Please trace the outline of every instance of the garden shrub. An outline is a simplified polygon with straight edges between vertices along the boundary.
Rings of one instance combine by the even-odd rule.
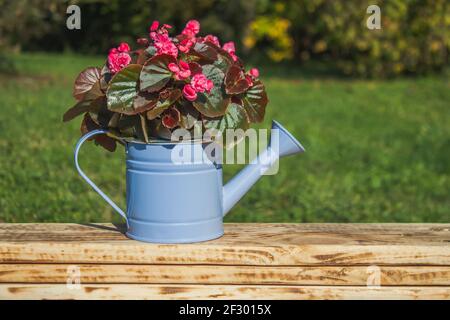
[[[298,59],[307,60],[311,58],[330,58],[344,73],[368,76],[390,76],[402,73],[421,73],[441,69],[448,64],[450,45],[450,3],[445,0],[407,0],[372,1],[364,0],[342,1],[312,0],[288,0],[272,4],[262,0],[264,12],[271,13],[273,29],[279,19],[288,19],[291,24],[289,32],[292,42],[296,45],[292,48],[294,56]],[[279,47],[280,38],[287,35],[273,37],[267,29],[267,18],[255,18],[251,28],[252,32],[248,37],[270,42],[265,50],[269,57],[273,58],[272,47]],[[381,29],[369,30],[365,24],[370,14],[366,13],[367,6],[377,4],[381,10]],[[285,58],[290,57],[286,46]]]
[[[281,1],[261,0],[191,0],[152,1],[144,0],[76,0],[82,11],[82,29],[74,31],[65,28],[66,7],[73,2],[66,0],[59,1],[45,0],[28,1],[22,0],[0,0],[0,6],[3,10],[0,14],[0,43],[26,50],[53,51],[73,50],[77,52],[104,53],[115,43],[122,41],[131,41],[136,37],[145,36],[141,26],[157,17],[174,25],[176,30],[180,30],[184,21],[195,18],[202,22],[205,32],[216,34],[225,41],[235,38],[238,50],[248,57],[263,54],[275,62],[283,60],[306,61],[310,59],[327,59],[347,74],[356,74],[366,76],[390,76],[413,73],[417,74],[440,70],[448,64],[450,47],[450,2],[446,0],[364,0],[340,1],[320,0],[285,0]],[[368,5],[378,5],[381,9],[381,30],[369,30],[366,25],[367,18],[371,15],[366,12]]]

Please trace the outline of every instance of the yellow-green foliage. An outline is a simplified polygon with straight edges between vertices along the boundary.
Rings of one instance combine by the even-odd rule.
[[[274,61],[278,62],[285,59],[289,59],[293,57],[293,40],[288,32],[290,25],[290,21],[284,18],[273,16],[259,16],[250,25],[250,31],[243,41],[244,46],[250,49],[254,47],[257,42],[265,39],[269,40],[271,45],[267,49],[267,55]]]
[[[392,0],[380,1],[363,0],[341,1],[315,0],[289,0],[278,2],[264,8],[270,15],[262,14],[251,23],[251,32],[244,44],[252,47],[256,41],[268,40],[271,46],[265,49],[269,57],[276,61],[294,56],[304,60],[314,57],[330,57],[344,73],[372,76],[388,76],[403,73],[420,73],[441,68],[448,63],[450,44],[450,2],[446,0]],[[367,6],[377,4],[381,10],[381,30],[369,30],[365,23],[371,14],[366,13]],[[293,44],[295,42],[295,50],[293,53]]]

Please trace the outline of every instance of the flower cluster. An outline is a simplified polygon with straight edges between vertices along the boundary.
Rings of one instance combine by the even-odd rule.
[[[132,51],[128,43],[122,43],[109,51],[107,62],[103,68],[88,68],[81,73],[75,82],[74,96],[79,102],[65,113],[63,120],[67,121],[85,112],[82,127],[83,133],[99,128],[107,129],[111,134],[97,137],[95,141],[110,150],[115,148],[115,139],[127,138],[148,142],[152,139],[170,139],[171,131],[177,128],[193,130],[194,122],[199,122],[204,129],[215,129],[220,131],[236,128],[246,129],[249,124],[262,121],[268,101],[264,86],[260,80],[258,69],[254,68],[245,71],[243,63],[236,53],[236,45],[231,41],[222,44],[216,35],[200,36],[200,23],[196,20],[189,20],[179,35],[171,36],[172,26],[155,21],[150,24],[148,36],[137,39],[138,49]]]
[[[178,49],[175,45],[171,40],[168,34],[168,29],[173,28],[169,25],[165,24],[159,29],[159,22],[155,20],[150,28],[150,38],[152,39],[158,55],[167,54],[176,57],[178,56]]]
[[[185,84],[183,90],[183,94],[186,99],[190,101],[195,101],[197,98],[197,94],[198,92],[202,93],[206,91],[209,94],[214,85],[212,81],[209,79],[207,79],[205,75],[201,73],[198,73],[193,76],[191,81],[190,84]]]
[[[131,58],[129,54],[130,50],[130,46],[126,43],[121,43],[117,48],[113,48],[109,51],[108,60],[108,66],[112,73],[115,73],[119,71],[125,67],[131,62]]]
[[[173,63],[169,63],[168,66],[169,70],[174,73],[174,76],[176,80],[183,80],[191,76],[191,72],[190,67],[188,63],[182,60],[181,60],[177,63],[179,64]]]

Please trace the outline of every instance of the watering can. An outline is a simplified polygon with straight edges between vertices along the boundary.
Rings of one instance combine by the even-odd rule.
[[[83,179],[109,204],[126,220],[127,226],[126,235],[130,238],[141,241],[159,243],[190,243],[214,239],[223,235],[223,218],[230,210],[246,193],[259,178],[281,157],[303,152],[304,148],[290,133],[277,122],[273,120],[271,140],[267,148],[224,186],[222,182],[222,165],[209,161],[195,161],[183,164],[173,164],[172,157],[174,148],[181,143],[187,143],[193,154],[204,153],[206,143],[191,141],[185,142],[159,141],[154,143],[130,142],[125,140],[126,160],[126,195],[127,211],[125,212],[118,206],[96,185],[91,181],[81,169],[78,162],[78,154],[83,143],[93,136],[107,133],[107,130],[94,130],[81,137],[76,146],[74,155],[76,168]]]

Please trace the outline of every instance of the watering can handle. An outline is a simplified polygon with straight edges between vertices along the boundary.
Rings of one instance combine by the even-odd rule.
[[[128,227],[128,221],[125,212],[116,205],[100,188],[91,181],[81,169],[78,162],[78,154],[81,147],[84,142],[90,138],[96,135],[102,134],[106,134],[108,132],[105,130],[93,130],[84,135],[80,139],[77,143],[74,154],[75,164],[76,168],[78,172],[85,181],[111,206],[126,220]]]

